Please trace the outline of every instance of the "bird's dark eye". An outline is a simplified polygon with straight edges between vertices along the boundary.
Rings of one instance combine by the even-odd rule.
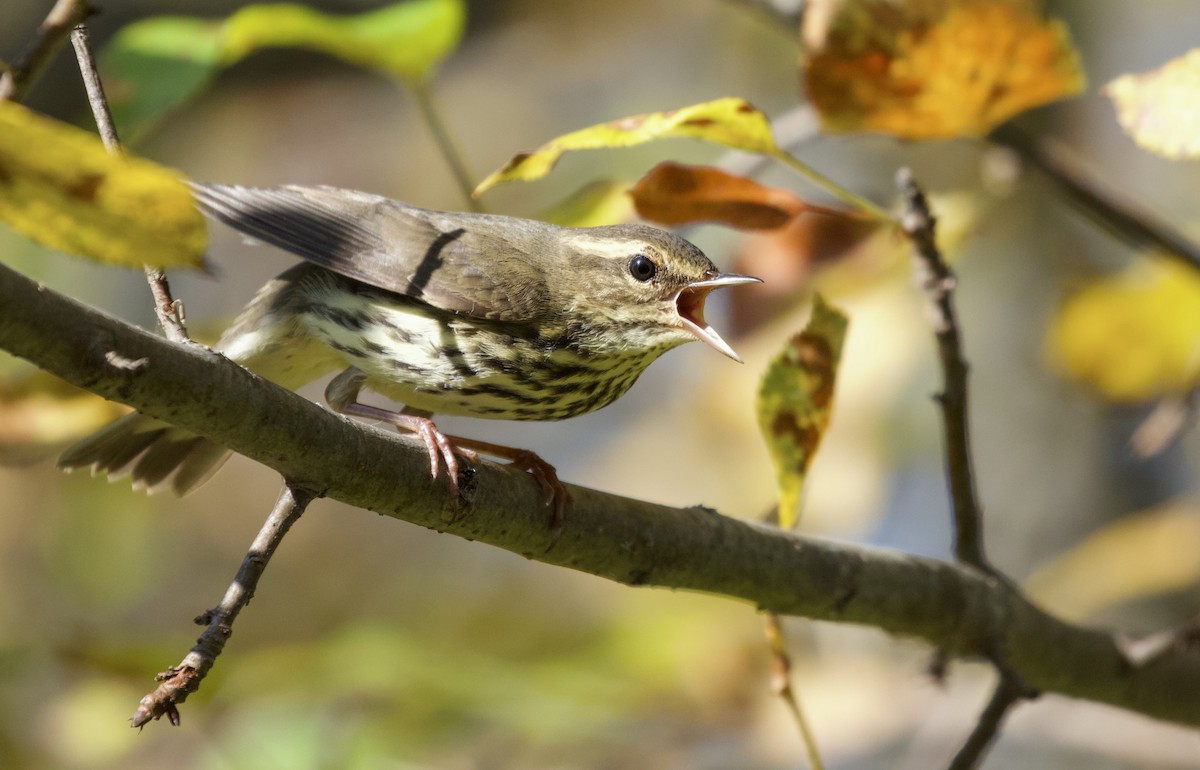
[[[629,264],[629,270],[631,275],[637,280],[643,282],[648,281],[656,275],[658,269],[656,264],[648,257],[642,254],[638,254],[632,258]]]

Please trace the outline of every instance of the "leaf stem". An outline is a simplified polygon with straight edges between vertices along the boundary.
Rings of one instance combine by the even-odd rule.
[[[780,616],[774,613],[766,613],[765,618],[766,626],[765,630],[772,656],[771,686],[774,693],[783,700],[797,726],[804,744],[809,764],[812,770],[825,770],[817,748],[815,736],[802,709],[798,696],[791,683],[792,661],[787,651]]]
[[[449,166],[455,181],[471,210],[477,212],[483,211],[482,204],[472,194],[474,186],[459,146],[449,131],[437,107],[427,80],[423,78],[412,78],[405,81],[416,101],[423,120],[433,136],[443,157]]]
[[[890,212],[864,197],[848,189],[799,160],[784,150],[776,149],[771,155],[809,180],[842,201],[860,210],[878,221],[892,224],[896,224],[896,219]]]

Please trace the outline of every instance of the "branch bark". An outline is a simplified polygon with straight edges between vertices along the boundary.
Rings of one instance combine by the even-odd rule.
[[[254,375],[199,345],[177,345],[86,307],[0,265],[0,347],[82,387],[208,437],[269,466],[297,484],[346,503],[630,585],[653,585],[714,593],[743,600],[770,612],[873,626],[891,633],[921,638],[956,655],[989,657],[992,650],[1004,649],[1009,664],[1031,687],[1107,703],[1173,722],[1200,726],[1200,650],[1171,646],[1144,660],[1134,660],[1113,635],[1064,623],[1035,608],[1012,587],[967,567],[881,550],[799,537],[773,528],[728,518],[701,507],[676,509],[571,486],[574,503],[557,545],[548,553],[550,512],[538,487],[525,473],[484,462],[462,489],[470,505],[462,506],[448,493],[444,480],[430,480],[425,452],[407,439],[343,418]],[[112,362],[141,360],[142,367],[117,366]]]

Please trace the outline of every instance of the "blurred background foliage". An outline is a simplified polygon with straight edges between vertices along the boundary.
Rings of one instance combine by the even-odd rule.
[[[63,400],[36,408],[11,385],[0,402],[0,428],[7,440],[0,489],[0,766],[85,768],[564,767],[796,767],[802,750],[784,708],[768,694],[762,623],[751,608],[719,598],[623,587],[325,501],[315,504],[285,541],[215,670],[185,706],[180,730],[156,723],[139,734],[124,725],[154,673],[177,661],[198,633],[190,620],[220,596],[277,492],[277,478],[240,458],[185,500],[131,494],[127,484],[59,474],[42,453],[12,437],[106,421],[112,409]],[[1073,311],[1101,342],[1127,342],[1094,297],[1136,285],[1137,256],[1072,213],[1044,180],[977,140],[910,143],[866,135],[818,138],[790,148],[801,159],[875,201],[892,201],[894,168],[907,163],[932,193],[960,277],[959,303],[972,376],[975,458],[993,560],[1057,613],[1138,633],[1175,625],[1195,612],[1200,516],[1195,502],[1195,431],[1150,458],[1136,458],[1128,443],[1162,393],[1180,394],[1195,381],[1173,371],[1139,388],[1108,372],[1081,386],[1056,377],[1100,365],[1054,353],[1059,303],[1087,285]],[[814,282],[851,316],[831,427],[806,483],[802,531],[947,557],[949,533],[937,413],[928,398],[938,385],[932,343],[900,241],[889,233],[852,238],[848,256],[821,270],[772,238],[703,225],[687,231],[720,265],[763,275],[780,296],[728,297],[709,314],[748,362],[740,368],[697,344],[654,365],[629,396],[601,412],[554,425],[444,421],[445,430],[535,449],[572,482],[677,506],[704,503],[736,517],[760,518],[775,498],[773,471],[754,418],[754,392],[768,360],[805,319],[804,289]],[[431,79],[431,90],[475,180],[519,151],[599,121],[737,95],[777,118],[799,105],[798,38],[749,3],[683,0],[468,1],[464,39]],[[231,64],[195,99],[139,138],[136,151],[198,179],[245,184],[321,183],[364,189],[436,209],[466,206],[412,95],[392,81],[316,52],[271,49]],[[957,663],[945,688],[927,677],[928,649],[867,630],[789,621],[798,688],[830,768],[924,768],[944,765],[988,694],[987,668]],[[1123,134],[1098,86],[1123,73],[1151,69],[1195,46],[1200,6],[1188,0],[1059,0],[1048,7],[1069,28],[1090,85],[1083,95],[1027,115],[1027,125],[1065,140],[1094,173],[1178,228],[1200,238],[1195,201],[1200,169],[1145,153]],[[1200,735],[1105,707],[1048,696],[1018,709],[987,767],[1200,768]],[[568,155],[545,181],[500,187],[483,198],[492,211],[533,216],[595,178],[636,179],[662,159],[706,164],[727,157],[714,146],[679,142]],[[210,257],[218,276],[172,275],[196,336],[209,337],[291,258],[214,229]],[[0,229],[4,262],[70,294],[146,326],[154,322],[142,276],[49,252]],[[27,101],[35,108],[87,126],[87,109],[73,60],[62,54]],[[91,24],[98,47],[132,21],[182,10],[168,0],[108,0]],[[0,4],[0,57],[14,59],[45,14],[49,3]],[[1193,319],[1153,303],[1142,313],[1187,349]],[[829,203],[783,170],[769,167],[755,177]],[[361,12],[384,6],[371,2],[307,3],[324,11]],[[243,4],[211,0],[202,9],[216,19]],[[14,382],[28,367],[0,357],[0,374]]]

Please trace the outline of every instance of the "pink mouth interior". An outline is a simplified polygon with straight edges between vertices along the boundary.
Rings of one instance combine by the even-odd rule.
[[[707,329],[707,324],[704,318],[704,306],[706,297],[711,289],[707,287],[697,289],[686,288],[681,291],[677,299],[677,307],[680,317],[697,328],[692,331]]]

